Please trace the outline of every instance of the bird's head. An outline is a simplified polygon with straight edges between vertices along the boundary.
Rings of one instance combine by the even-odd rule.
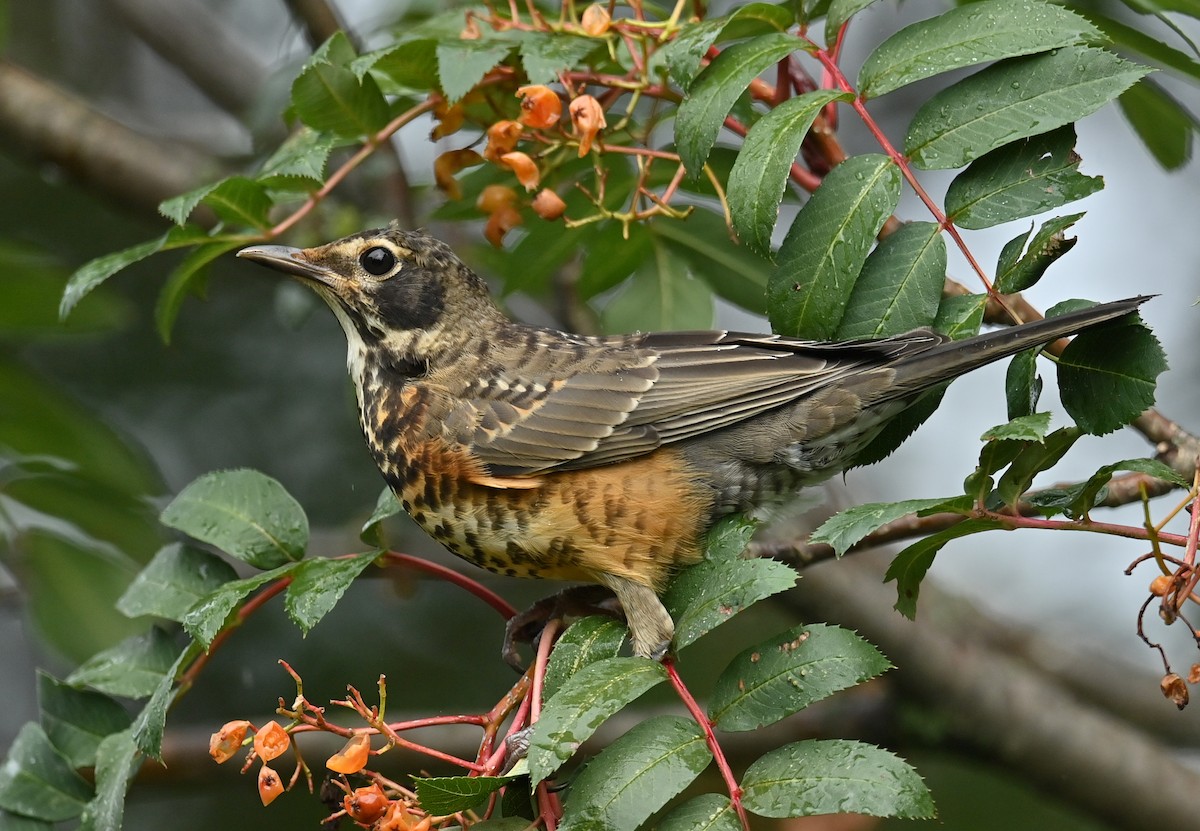
[[[485,283],[461,262],[447,245],[419,231],[403,231],[394,222],[390,227],[362,232],[318,247],[304,249],[273,245],[243,248],[237,255],[289,274],[315,290],[334,311],[346,333],[352,349],[380,350],[409,361],[426,359],[434,349],[457,332],[477,331],[481,324],[490,323],[500,314],[492,301]]]

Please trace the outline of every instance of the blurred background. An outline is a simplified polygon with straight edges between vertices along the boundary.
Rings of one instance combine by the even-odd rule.
[[[313,553],[333,555],[364,548],[356,534],[382,487],[358,432],[340,328],[303,290],[229,256],[214,264],[203,302],[187,302],[168,346],[155,331],[153,307],[171,262],[168,255],[136,265],[87,298],[64,326],[56,319],[59,296],[68,274],[87,260],[163,233],[168,223],[153,210],[158,201],[248,164],[280,141],[290,78],[321,38],[327,10],[364,38],[421,8],[390,0],[260,2],[253,0],[11,0],[0,5],[0,559],[0,748],[36,713],[35,669],[62,677],[87,656],[145,627],[116,613],[111,604],[140,567],[170,536],[155,518],[170,496],[204,471],[252,466],[278,479],[305,506],[315,530]],[[712,665],[689,653],[685,668],[700,690],[740,644],[801,619],[835,621],[861,630],[902,669],[783,725],[788,734],[858,736],[896,748],[926,776],[941,810],[942,829],[1101,829],[1115,826],[1058,794],[1051,775],[1021,768],[1001,746],[1030,725],[980,722],[972,737],[949,687],[931,689],[913,648],[973,671],[1028,679],[1027,693],[1051,725],[1098,714],[1146,744],[1110,747],[1116,765],[1144,751],[1195,768],[1200,762],[1200,710],[1177,711],[1157,690],[1162,663],[1135,636],[1135,617],[1152,573],[1122,574],[1140,548],[1105,538],[1024,532],[984,535],[949,545],[934,567],[915,626],[891,612],[894,590],[879,583],[887,559],[863,554],[808,570],[798,589],[712,635]],[[355,584],[348,599],[304,640],[274,604],[230,640],[168,722],[167,767],[147,769],[132,791],[126,827],[208,828],[238,821],[264,828],[314,827],[326,813],[318,801],[295,793],[262,810],[251,777],[210,764],[206,736],[228,718],[264,719],[294,688],[275,662],[283,657],[305,677],[307,697],[319,702],[388,675],[391,713],[424,714],[485,711],[514,679],[497,657],[501,628],[494,612],[446,585],[393,571]],[[1192,430],[1200,429],[1200,353],[1197,349],[1200,169],[1191,158],[1169,173],[1152,157],[1113,107],[1078,125],[1084,173],[1103,175],[1107,188],[1083,202],[1078,245],[1029,296],[1039,309],[1071,296],[1102,300],[1147,293],[1163,295],[1142,313],[1162,341],[1173,368],[1159,379],[1158,408]],[[805,504],[818,514],[856,502],[951,495],[974,465],[979,433],[1005,420],[1001,366],[956,382],[938,413],[891,459],[851,474]],[[435,146],[425,121],[403,131],[395,143],[413,193],[398,203],[386,160],[372,161],[295,239],[311,244],[400,217],[430,227],[486,273],[479,227],[430,221],[443,197],[431,187]],[[852,67],[890,31],[945,7],[922,1],[874,6],[853,28],[844,64]],[[1084,438],[1055,472],[1058,482],[1087,478],[1101,461],[1154,454],[1139,435]],[[872,110],[895,138],[929,86],[879,100]],[[401,519],[387,529],[390,546],[458,565]],[[1187,632],[1165,628],[1148,623],[1183,672],[1200,656]],[[548,586],[481,576],[518,607],[544,595]],[[985,265],[1019,229],[1006,227],[967,239]],[[553,304],[513,294],[508,308],[524,319],[553,322]],[[1162,85],[1193,111],[1200,109],[1198,87],[1164,74]],[[762,330],[766,322],[718,305],[719,325]],[[842,138],[851,152],[870,148],[870,140],[847,118]],[[850,824],[795,824],[797,828],[872,828],[889,824],[851,817]],[[1130,505],[1105,519],[1141,525],[1141,506]],[[923,218],[916,201],[900,205],[902,218]],[[640,702],[651,709],[671,704],[664,694]],[[777,532],[797,535],[811,514]],[[936,194],[949,174],[924,180]],[[470,735],[452,734],[445,741],[467,747]]]

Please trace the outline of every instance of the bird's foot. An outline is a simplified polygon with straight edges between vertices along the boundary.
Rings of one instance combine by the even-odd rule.
[[[541,600],[509,619],[506,625],[502,649],[502,659],[520,673],[525,672],[525,666],[517,649],[517,643],[529,643],[535,648],[547,623],[551,620],[569,617],[581,617],[591,614],[603,614],[623,620],[621,608],[613,591],[603,586],[593,585],[582,585],[568,588]]]

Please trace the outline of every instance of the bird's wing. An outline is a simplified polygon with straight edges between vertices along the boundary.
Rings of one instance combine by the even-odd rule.
[[[517,477],[618,462],[650,452],[660,446],[710,432],[786,404],[864,367],[877,365],[932,347],[946,339],[929,331],[919,331],[883,340],[830,344],[761,335],[711,331],[648,334],[635,338],[593,339],[559,342],[541,347],[545,352],[521,363],[528,368],[474,383],[463,396],[465,405],[475,416],[469,441],[472,452],[495,477]]]

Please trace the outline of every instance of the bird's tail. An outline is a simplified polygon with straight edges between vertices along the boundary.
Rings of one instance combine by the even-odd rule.
[[[950,341],[901,359],[893,364],[896,374],[894,383],[897,397],[947,381],[987,364],[1028,349],[1037,347],[1121,317],[1134,311],[1152,296],[1140,296],[1072,311],[1061,315],[979,335],[962,341]]]

